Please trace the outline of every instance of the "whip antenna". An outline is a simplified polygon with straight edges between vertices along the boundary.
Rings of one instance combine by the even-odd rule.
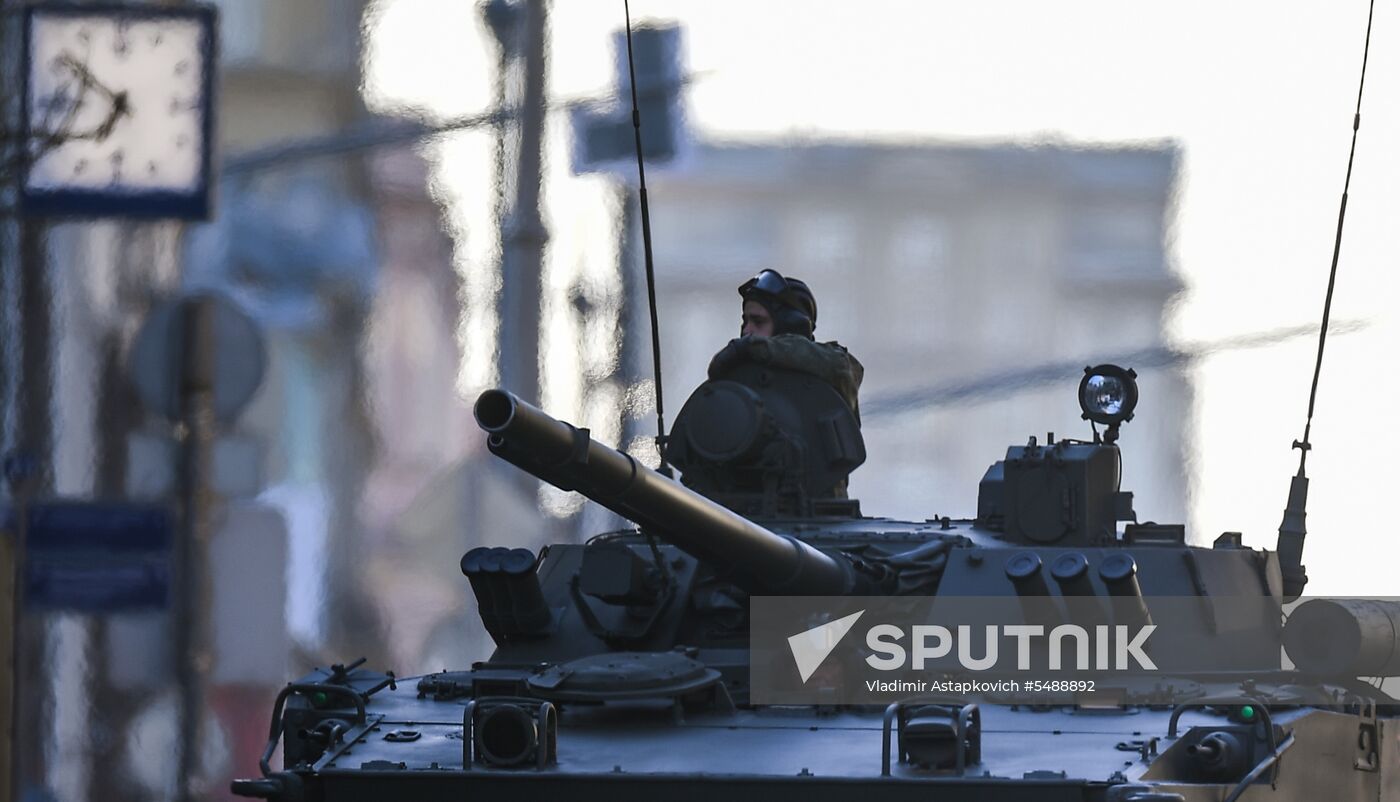
[[[632,34],[628,0],[624,0],[627,51],[632,105],[632,117],[639,178],[639,195],[646,281],[650,316],[657,426],[656,442],[658,450],[660,472],[669,476],[671,472],[664,455],[665,432],[658,319],[656,299],[653,257],[641,133],[641,126],[632,43]]]
[[[1314,412],[1336,278],[1356,145],[1361,119],[1361,106],[1375,1],[1370,2],[1356,106],[1353,119],[1353,131],[1335,235],[1333,252],[1321,323],[1315,366],[1310,391],[1305,427],[1302,439],[1293,441],[1293,447],[1301,451],[1298,472],[1292,479],[1288,501],[1280,527],[1277,550],[1282,571],[1284,597],[1290,600],[1299,597],[1307,581],[1306,571],[1301,562],[1303,545],[1306,533],[1305,514],[1308,480],[1305,473],[1306,457],[1311,448],[1310,430]]]

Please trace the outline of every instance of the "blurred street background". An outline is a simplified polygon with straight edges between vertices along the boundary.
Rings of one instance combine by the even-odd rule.
[[[255,395],[211,440],[207,700],[194,788],[180,776],[177,609],[27,609],[21,627],[18,791],[25,802],[227,798],[229,777],[255,775],[276,690],[311,667],[358,659],[406,677],[485,659],[491,647],[457,562],[470,547],[576,541],[623,524],[606,511],[535,481],[489,455],[470,414],[476,394],[498,384],[654,464],[655,410],[620,3],[501,0],[219,0],[212,203],[207,221],[49,218],[17,214],[15,178],[0,188],[0,452],[30,478],[0,487],[0,506],[55,499],[169,503],[181,492],[178,452],[190,433],[143,402],[130,364],[142,323],[171,298],[214,291],[256,324],[242,348],[265,355]],[[1194,544],[1237,530],[1251,548],[1273,547],[1303,427],[1367,19],[1364,3],[975,3],[880,0],[852,3],[637,0],[633,3],[668,422],[740,323],[737,285],[767,267],[809,282],[819,302],[818,340],[839,340],[866,365],[860,405],[869,458],[849,485],[866,515],[916,519],[973,516],[982,472],[1028,436],[1089,437],[1074,395],[1083,366],[1111,360],[1139,370],[1142,399],[1120,442],[1140,521],[1184,522]],[[1400,15],[1383,4],[1376,15],[1366,99],[1309,466],[1309,594],[1396,595],[1399,557],[1386,506],[1400,477],[1383,441],[1399,410],[1400,226]],[[21,2],[0,2],[0,96],[7,125],[21,113]]]

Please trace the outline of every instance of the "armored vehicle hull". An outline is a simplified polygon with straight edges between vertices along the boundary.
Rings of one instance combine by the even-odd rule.
[[[689,469],[703,476],[705,496],[500,390],[483,394],[476,411],[492,452],[545,480],[583,494],[639,524],[580,544],[556,544],[538,555],[519,549],[477,548],[461,560],[486,628],[499,646],[489,661],[405,680],[352,665],[319,669],[288,686],[277,702],[261,779],[235,782],[239,794],[282,800],[487,799],[560,795],[590,799],[766,799],[780,793],[829,800],[875,793],[886,799],[1202,802],[1400,799],[1400,706],[1357,675],[1394,673],[1400,606],[1387,602],[1315,603],[1293,628],[1283,625],[1286,567],[1275,552],[1246,548],[1237,536],[1221,536],[1210,548],[1188,547],[1183,527],[1133,523],[1130,496],[1120,491],[1115,444],[1097,439],[1012,447],[982,481],[977,519],[906,522],[863,516],[829,476],[820,486],[763,477],[765,469],[803,472],[791,458],[859,465],[837,435],[822,447],[792,448],[781,427],[762,424],[767,394],[790,391],[781,370],[738,373],[747,391],[698,392],[675,428],[683,434],[711,415],[706,399],[753,404],[756,431],[785,442],[783,453],[748,446],[692,456],[724,438],[692,433]],[[970,694],[904,692],[879,705],[838,695],[842,668],[803,672],[796,703],[774,703],[758,678],[775,670],[755,625],[761,603],[782,598],[972,601],[974,607],[1013,609],[1023,622],[1066,623],[1086,614],[1103,633],[1131,622],[1167,633],[1149,662],[1190,667],[1200,655],[1216,655],[1205,669],[1107,680],[1095,693],[1067,686],[1036,693],[1000,686]],[[840,432],[842,405],[824,399],[816,432]],[[1277,663],[1284,642],[1306,671]],[[777,517],[743,516],[734,509],[779,510]],[[1171,599],[1185,599],[1185,613],[1162,614]],[[781,633],[791,643],[805,625]],[[280,742],[283,770],[272,766]]]

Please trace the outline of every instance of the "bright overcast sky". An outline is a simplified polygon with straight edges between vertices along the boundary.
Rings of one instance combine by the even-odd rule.
[[[1366,22],[1363,2],[954,2],[871,0],[844,3],[693,0],[635,0],[633,20],[676,20],[684,25],[689,69],[697,76],[689,92],[690,121],[709,138],[833,137],[1104,142],[1172,139],[1185,154],[1171,256],[1189,289],[1168,325],[1178,341],[1204,340],[1319,320],[1345,164]],[[1368,321],[1365,331],[1330,340],[1308,470],[1314,481],[1306,554],[1315,593],[1400,593],[1395,568],[1400,549],[1385,523],[1400,474],[1381,441],[1400,409],[1394,372],[1400,332],[1394,321],[1400,290],[1395,270],[1400,241],[1400,161],[1392,144],[1400,140],[1400,13],[1383,4],[1376,15],[1361,133],[1333,319]],[[1296,341],[1275,348],[1214,356],[1198,366],[1193,522],[1201,540],[1227,529],[1244,531],[1249,546],[1272,546],[1296,458],[1288,444],[1301,434],[1315,343]],[[440,117],[489,108],[494,54],[481,34],[476,5],[462,0],[382,0],[367,66],[366,93],[377,108],[411,105]],[[611,86],[610,35],[622,22],[622,3],[556,0],[551,7],[551,94],[558,98],[594,94]],[[601,214],[597,182],[571,178],[561,149],[551,162],[550,216]],[[466,150],[455,160],[445,148],[440,181],[472,186]]]

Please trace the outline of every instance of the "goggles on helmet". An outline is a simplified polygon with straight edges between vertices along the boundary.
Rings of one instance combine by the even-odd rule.
[[[755,291],[763,292],[776,298],[781,298],[791,289],[785,278],[775,270],[765,269],[739,287],[739,295],[746,297],[751,293]]]

